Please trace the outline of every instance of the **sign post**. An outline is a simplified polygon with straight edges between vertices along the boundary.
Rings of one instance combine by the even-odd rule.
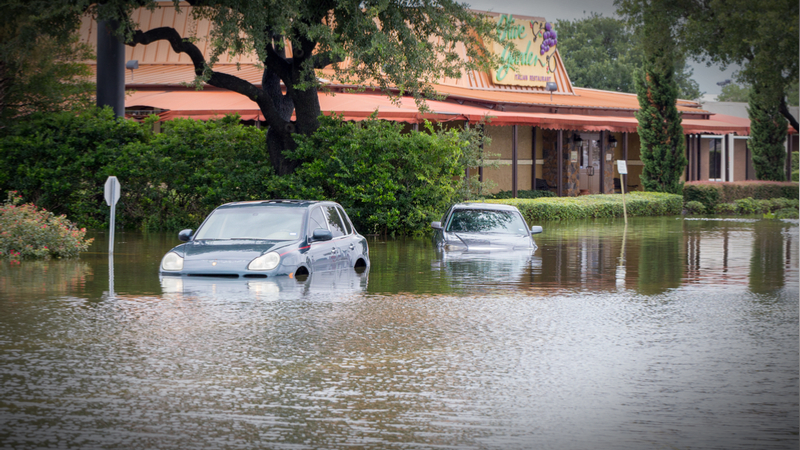
[[[625,198],[624,192],[625,188],[624,177],[623,179],[622,175],[627,175],[627,166],[625,160],[617,160],[618,171],[620,175],[620,184],[623,202],[623,206],[624,216],[625,225],[627,226],[627,216]]]
[[[110,223],[109,230],[110,234],[109,239],[109,254],[113,254],[114,250],[115,215],[115,211],[116,205],[120,197],[121,186],[118,180],[115,176],[109,176],[105,184],[104,197],[107,204],[111,207],[110,212]]]

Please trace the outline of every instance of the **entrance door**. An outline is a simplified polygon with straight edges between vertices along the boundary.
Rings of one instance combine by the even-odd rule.
[[[600,148],[599,133],[581,133],[581,147],[579,157],[579,185],[581,190],[585,190],[592,194],[600,193],[600,161],[601,155]]]

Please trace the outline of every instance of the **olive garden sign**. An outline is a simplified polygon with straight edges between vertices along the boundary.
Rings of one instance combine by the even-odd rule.
[[[501,14],[496,20],[498,37],[513,42],[520,53],[518,59],[506,48],[496,42],[493,49],[495,53],[500,55],[501,65],[493,73],[493,80],[495,84],[524,86],[545,86],[548,81],[555,81],[554,76],[558,60],[555,54],[557,42],[557,33],[549,22],[534,20],[515,20],[512,15]]]

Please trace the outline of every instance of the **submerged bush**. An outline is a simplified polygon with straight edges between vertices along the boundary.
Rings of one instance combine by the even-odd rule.
[[[685,203],[685,208],[688,214],[706,214],[706,209],[702,202],[697,201],[690,201]]]
[[[18,195],[16,191],[10,191],[6,200],[0,210],[0,258],[9,258],[15,260],[25,258],[62,258],[78,256],[79,252],[87,250],[93,239],[85,239],[86,228],[78,228],[63,215],[58,216],[45,209],[40,209],[31,203],[22,204],[22,197]]]

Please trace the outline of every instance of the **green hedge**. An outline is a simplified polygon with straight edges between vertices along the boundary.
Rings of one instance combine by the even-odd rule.
[[[573,197],[527,199],[506,199],[486,200],[487,203],[496,203],[512,205],[518,208],[529,223],[535,223],[539,221],[623,217],[623,199],[621,194],[609,194],[607,195],[593,195]],[[679,195],[663,193],[645,192],[634,192],[625,195],[625,204],[628,216],[656,216],[677,215],[681,214],[683,207],[683,197]]]
[[[556,197],[556,194],[554,192],[547,190],[517,190],[517,198],[524,199],[530,199],[546,197]],[[486,198],[497,199],[509,199],[513,198],[513,191],[500,191]]]
[[[718,205],[724,203],[732,203],[737,200],[749,198],[756,199],[768,199],[777,198],[798,199],[800,188],[797,182],[750,181],[734,182],[719,182],[697,181],[684,184],[683,194],[685,202],[697,201],[703,204],[707,211],[715,211]]]

